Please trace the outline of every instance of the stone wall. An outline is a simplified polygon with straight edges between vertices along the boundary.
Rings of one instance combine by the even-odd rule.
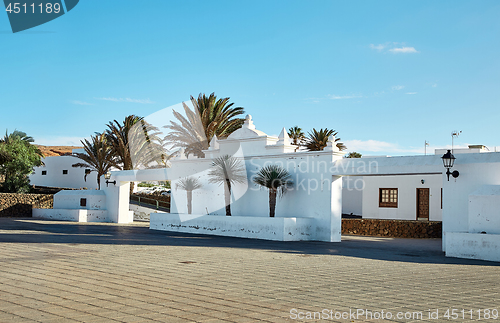
[[[0,217],[32,217],[32,208],[53,208],[53,194],[27,194],[5,193],[0,193]]]
[[[404,238],[442,238],[442,222],[436,221],[421,221],[399,220],[388,220],[366,219],[342,219],[342,234],[348,234],[368,236],[378,236]]]

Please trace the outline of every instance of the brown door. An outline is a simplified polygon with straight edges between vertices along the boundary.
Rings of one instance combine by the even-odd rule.
[[[417,188],[417,220],[429,220],[429,188]]]

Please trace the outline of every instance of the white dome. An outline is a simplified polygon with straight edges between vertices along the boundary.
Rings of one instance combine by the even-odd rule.
[[[242,127],[234,132],[229,136],[228,135],[228,139],[237,139],[254,138],[263,136],[267,136],[267,134],[261,131],[255,129],[255,125],[253,123],[251,115],[247,115],[245,119],[245,121]]]

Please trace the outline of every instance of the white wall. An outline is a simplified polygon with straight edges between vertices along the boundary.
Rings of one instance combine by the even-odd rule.
[[[358,215],[358,216],[362,215],[362,204],[363,186],[364,188],[363,180],[363,176],[343,176],[342,179],[342,214],[349,214]]]
[[[81,188],[97,189],[97,172],[91,172],[87,177],[87,181],[84,180],[85,168],[74,168],[72,165],[83,161],[73,156],[53,156],[42,159],[46,166],[34,167],[35,173],[30,175],[30,182],[32,185],[53,187],[72,188],[80,189]],[[63,169],[68,171],[67,175],[63,175]],[[46,171],[46,175],[42,175],[42,171]]]
[[[323,173],[324,165],[331,165],[333,158],[340,158],[341,154],[333,157],[331,152],[300,152],[287,154],[262,156],[248,156],[241,159],[244,163],[249,181],[247,184],[238,184],[233,187],[233,202],[231,206],[232,214],[236,216],[247,216],[260,217],[269,215],[269,194],[267,189],[261,188],[251,180],[263,166],[271,164],[278,164],[286,168],[291,175],[294,182],[293,189],[277,200],[276,209],[276,217],[311,217],[316,219],[318,240],[330,240],[332,234],[340,241],[340,227],[334,233],[330,232],[332,213],[335,219],[340,218],[341,214],[340,206],[342,201],[341,190],[342,181],[340,177],[334,177],[327,171]],[[187,193],[177,187],[178,180],[183,177],[178,174],[193,174],[204,184],[201,189],[193,191],[193,214],[226,215],[223,187],[208,182],[209,178],[208,173],[212,160],[194,159],[172,161],[172,190],[171,213],[187,213]],[[321,171],[317,169],[320,164]],[[316,168],[313,172],[312,165]]]
[[[490,152],[491,153],[461,154],[456,157],[455,166],[452,170],[460,171],[459,177],[455,179],[450,176],[450,181],[447,181],[446,174],[443,175],[443,251],[446,247],[446,240],[447,232],[460,232],[465,233],[469,232],[469,195],[477,190],[484,185],[500,185],[500,153]]]
[[[104,191],[98,190],[64,190],[59,192],[54,195],[54,209],[79,209],[98,210],[102,210],[106,209],[106,196]],[[86,199],[86,207],[79,206],[82,198]]]
[[[442,221],[441,199],[442,175],[394,175],[392,176],[364,176],[363,178],[365,185],[362,196],[362,218],[377,219],[417,220],[417,188],[429,188],[429,204],[429,221]],[[398,208],[379,207],[379,188],[398,188]],[[424,179],[424,185],[420,182]]]
[[[484,185],[469,195],[469,226],[468,233],[481,233],[485,232],[489,234],[500,234],[500,185]]]

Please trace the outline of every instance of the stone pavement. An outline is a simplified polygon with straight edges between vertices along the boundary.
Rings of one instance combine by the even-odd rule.
[[[494,321],[491,309],[500,309],[500,271],[497,263],[446,258],[440,250],[441,240],[396,239],[343,236],[343,243],[305,242],[278,242],[150,231],[145,222],[129,225],[103,224],[83,224],[25,219],[2,219],[0,223],[0,322],[252,322],[313,321],[314,316],[333,322],[389,321],[402,322],[469,322],[472,308],[472,320],[484,320],[484,314]],[[458,308],[456,320],[444,316],[447,308]],[[358,317],[348,315],[349,310],[360,313]],[[429,308],[433,316],[439,319],[429,319]]]

